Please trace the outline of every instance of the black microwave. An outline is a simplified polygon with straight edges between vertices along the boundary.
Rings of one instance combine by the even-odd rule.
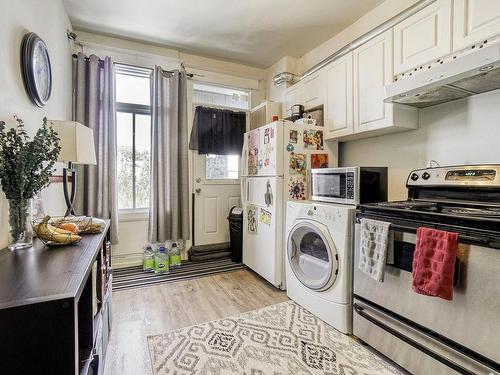
[[[318,201],[356,205],[368,203],[383,202],[387,201],[388,183],[388,174],[387,167],[340,167],[336,168],[311,169],[311,200]]]

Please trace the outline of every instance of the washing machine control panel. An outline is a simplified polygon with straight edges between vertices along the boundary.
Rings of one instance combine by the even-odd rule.
[[[304,209],[303,213],[308,217],[313,218],[318,221],[322,222],[327,221],[333,222],[342,217],[343,215],[342,210],[332,209],[331,208],[327,209],[313,205]]]

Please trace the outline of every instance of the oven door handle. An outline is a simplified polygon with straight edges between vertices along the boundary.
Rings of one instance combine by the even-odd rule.
[[[499,248],[499,243],[500,239],[496,238],[490,238],[487,236],[472,236],[461,233],[460,230],[455,230],[459,235],[459,240],[464,243],[471,244],[483,245],[488,247]],[[432,228],[437,228],[437,226],[432,224],[426,224],[415,227],[404,225],[399,224],[395,224],[391,222],[390,228],[393,230],[416,234],[418,227],[422,226]],[[360,217],[356,217],[356,223],[358,224],[362,223]],[[373,219],[381,220],[385,220],[377,217]],[[452,227],[449,231],[454,231]]]
[[[367,312],[364,306],[359,305],[358,303],[354,303],[353,308],[355,312],[365,319],[408,344],[421,351],[438,361],[458,372],[465,375],[475,375],[476,373],[469,370],[458,364],[427,348],[420,343],[382,322]],[[428,338],[442,345],[444,344],[435,338],[426,333],[399,320],[396,321],[401,324],[419,334],[424,335]],[[451,347],[446,347],[457,353],[461,356],[475,362],[483,367],[487,367],[489,371],[492,371],[491,367],[482,362],[459,351]],[[390,319],[395,320],[392,317],[381,312],[385,316]]]

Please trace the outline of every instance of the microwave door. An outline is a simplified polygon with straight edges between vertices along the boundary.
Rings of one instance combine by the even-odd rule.
[[[346,173],[336,172],[321,173],[313,172],[311,176],[312,182],[312,194],[313,200],[318,200],[336,202],[343,202],[347,201],[346,184]]]

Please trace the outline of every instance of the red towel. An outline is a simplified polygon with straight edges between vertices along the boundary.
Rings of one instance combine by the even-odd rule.
[[[413,260],[413,289],[416,293],[438,297],[448,300],[453,300],[453,291],[454,271],[458,245],[458,233],[455,233],[422,227],[417,229],[417,237],[415,250]]]

